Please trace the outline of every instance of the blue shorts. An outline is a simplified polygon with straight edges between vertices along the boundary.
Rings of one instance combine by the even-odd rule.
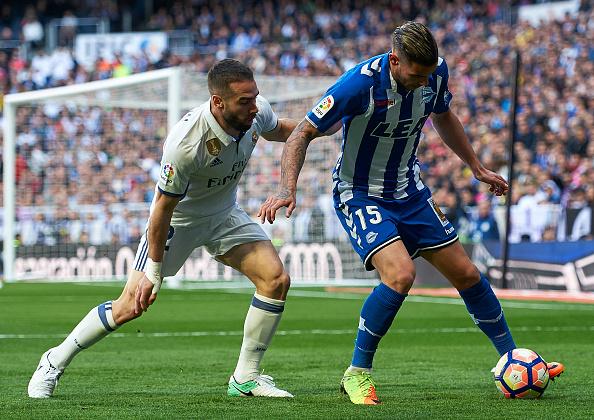
[[[360,257],[369,271],[374,269],[371,260],[373,255],[388,245],[398,240],[402,240],[411,258],[416,258],[422,250],[435,249],[451,244],[458,239],[457,235],[453,226],[433,201],[430,189],[426,188],[406,198],[394,202],[371,196],[350,198],[346,203],[336,202],[335,210],[342,225],[348,234],[353,247]]]

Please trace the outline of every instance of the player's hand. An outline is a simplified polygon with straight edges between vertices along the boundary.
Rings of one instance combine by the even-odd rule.
[[[144,275],[138,283],[135,294],[135,314],[139,314],[142,312],[147,311],[149,306],[154,303],[157,297],[157,293],[153,293],[153,289],[155,285]]]
[[[509,187],[507,181],[503,177],[496,173],[488,169],[482,167],[474,174],[475,178],[482,182],[486,183],[490,185],[489,191],[493,193],[497,196],[505,195],[508,191]]]
[[[266,201],[262,204],[257,216],[263,224],[267,220],[272,224],[275,219],[276,211],[282,207],[288,207],[285,214],[287,218],[289,218],[296,206],[296,194],[287,189],[283,189],[274,195],[268,197]]]

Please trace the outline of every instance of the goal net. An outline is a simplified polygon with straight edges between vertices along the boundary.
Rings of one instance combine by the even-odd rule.
[[[7,95],[4,99],[3,208],[3,251],[4,275],[7,280],[80,281],[124,280],[133,261],[138,241],[144,231],[155,184],[159,174],[162,145],[169,129],[183,113],[209,99],[205,75],[180,68],[171,68],[126,77],[38,91]],[[310,147],[299,181],[298,208],[290,219],[278,217],[275,224],[264,226],[296,284],[367,284],[376,282],[374,274],[366,272],[350,245],[334,213],[331,196],[331,172],[340,149],[340,136],[315,140]],[[325,78],[272,77],[257,76],[258,87],[280,117],[302,118],[334,80]],[[254,218],[264,199],[276,189],[279,181],[282,144],[260,141],[240,182],[238,202]],[[218,263],[202,249],[197,249],[175,277],[203,287],[212,282],[232,285],[246,281],[236,272]]]

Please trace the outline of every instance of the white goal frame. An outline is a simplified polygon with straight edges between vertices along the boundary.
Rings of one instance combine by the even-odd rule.
[[[111,104],[132,108],[147,108],[162,109],[166,105],[168,129],[171,129],[180,117],[182,108],[181,69],[176,67],[157,70],[125,77],[91,82],[80,84],[6,95],[4,99],[4,118],[3,133],[4,137],[3,160],[3,177],[4,185],[3,194],[4,212],[3,250],[4,278],[9,282],[15,280],[14,270],[15,252],[14,244],[15,230],[15,212],[16,204],[15,189],[16,179],[15,175],[16,147],[16,110],[19,105],[61,98],[65,98],[88,93],[140,84],[148,82],[163,81],[167,83],[167,104],[127,101],[120,103],[115,102]],[[93,101],[87,99],[86,104],[94,105]]]

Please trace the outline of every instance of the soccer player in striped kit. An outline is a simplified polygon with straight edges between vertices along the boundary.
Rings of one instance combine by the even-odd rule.
[[[92,345],[125,323],[141,316],[156,299],[163,277],[175,275],[195,248],[203,246],[219,261],[243,273],[255,284],[256,290],[245,320],[243,341],[237,366],[229,381],[227,394],[234,396],[293,397],[290,393],[277,387],[270,376],[260,374],[260,363],[281,319],[290,282],[275,249],[262,229],[236,202],[238,182],[260,136],[270,141],[285,141],[298,121],[278,118],[267,101],[260,95],[251,69],[236,60],[226,59],[214,65],[208,75],[209,101],[190,111],[175,125],[164,144],[160,178],[158,182],[145,235],[141,239],[133,266],[121,296],[116,300],[103,303],[89,312],[62,343],[44,353],[29,383],[28,395],[33,398],[48,398],[53,394],[59,378],[76,354]]]
[[[448,89],[448,66],[439,55],[436,41],[426,26],[416,22],[406,22],[392,33],[392,51],[364,61],[342,75],[297,127],[285,144],[281,165],[281,182],[278,192],[263,203],[258,216],[272,223],[279,208],[287,206],[286,217],[290,216],[296,205],[296,185],[309,142],[318,136],[334,131],[338,123],[343,125],[342,149],[333,172],[333,194],[336,213],[367,270],[378,269],[381,282],[368,297],[362,308],[352,362],[341,380],[341,388],[355,404],[378,404],[379,400],[371,373],[373,358],[380,340],[386,334],[415,279],[414,257],[422,256],[438,269],[458,290],[473,320],[492,342],[500,355],[516,347],[498,300],[485,276],[476,269],[459,242],[454,228],[434,202],[430,190],[422,183],[416,151],[421,138],[421,131],[428,117],[441,138],[470,168],[476,179],[489,185],[491,192],[499,196],[506,194],[509,185],[502,177],[482,165],[473,150],[458,118],[450,109],[452,95]],[[560,363],[549,363],[551,377],[564,371]]]

